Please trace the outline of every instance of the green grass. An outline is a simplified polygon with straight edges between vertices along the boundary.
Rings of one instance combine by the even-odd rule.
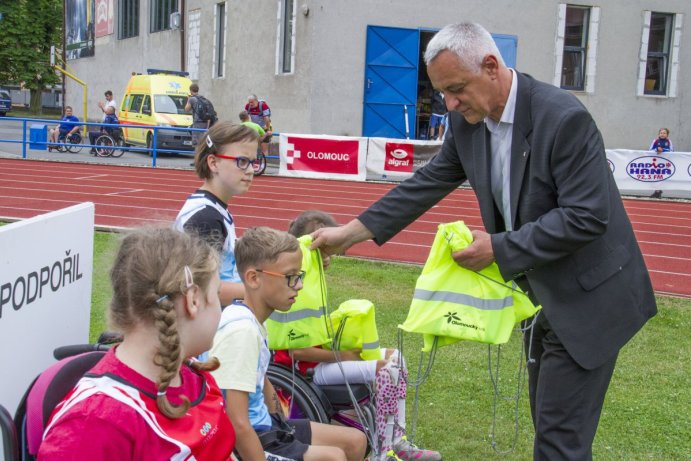
[[[674,460],[691,459],[691,444],[689,434],[691,426],[691,392],[689,387],[691,340],[691,300],[658,297],[659,313],[631,341],[621,352],[605,405],[594,447],[594,460]],[[532,431],[526,387],[519,401],[519,431],[515,451],[508,455],[496,455],[491,446],[493,392],[487,365],[487,346],[473,343],[460,343],[439,349],[429,378],[420,388],[416,443],[441,451],[446,460],[532,460]],[[405,320],[416,279],[421,270],[419,266],[393,264],[335,257],[327,274],[330,308],[336,308],[344,299],[365,298],[375,302],[381,343],[385,346],[397,346],[397,325]],[[115,234],[95,233],[94,285],[91,327],[92,340],[106,328],[104,316],[110,294],[107,275],[117,239]],[[508,345],[502,348],[499,388],[503,396],[516,394],[516,373],[520,351],[519,335],[515,333]],[[510,448],[513,438],[514,416],[511,402],[505,401],[498,406],[496,438],[498,449]],[[404,334],[403,348],[411,373],[411,382],[415,379],[421,341],[413,335]],[[408,400],[410,425],[414,390],[410,387]]]

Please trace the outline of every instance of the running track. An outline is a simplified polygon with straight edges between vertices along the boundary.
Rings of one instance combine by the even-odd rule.
[[[0,159],[0,218],[22,219],[87,201],[95,202],[96,208],[96,225],[105,228],[130,227],[173,220],[187,195],[201,183],[191,170],[179,170]],[[343,225],[393,186],[386,184],[304,179],[269,176],[256,177],[249,193],[232,201],[231,208],[240,236],[247,227],[265,225],[280,229],[287,229],[289,221],[305,209],[320,209],[330,213]],[[625,205],[643,252],[657,293],[691,298],[691,203],[626,199]],[[458,189],[384,246],[380,247],[369,241],[349,249],[349,255],[392,261],[424,263],[438,223],[454,221],[462,217],[471,228],[481,228],[482,224],[474,194],[468,189]]]

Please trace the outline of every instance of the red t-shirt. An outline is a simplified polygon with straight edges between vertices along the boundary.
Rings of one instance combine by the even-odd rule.
[[[192,404],[186,415],[177,419],[169,419],[156,408],[156,384],[120,362],[112,349],[75,387],[56,408],[51,416],[38,453],[38,460],[142,460],[146,459],[157,460],[229,460],[234,446],[235,434],[229,418],[226,413],[222,394],[212,376],[205,372],[197,372],[186,366],[181,369],[182,384],[178,387],[169,387],[166,394],[173,404],[181,403],[180,395],[188,396]]]

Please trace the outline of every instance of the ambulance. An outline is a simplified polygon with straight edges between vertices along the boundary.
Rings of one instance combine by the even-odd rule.
[[[185,107],[189,94],[189,88],[192,83],[187,72],[182,72],[153,69],[148,69],[146,74],[134,74],[130,79],[125,89],[118,116],[120,124],[142,126],[142,128],[122,127],[126,145],[130,145],[153,148],[154,130],[146,127],[158,126],[169,127],[190,127],[193,121],[191,113],[185,112]],[[174,150],[193,151],[192,136],[190,131],[183,131],[160,129],[156,133],[156,146],[158,151],[167,151]]]

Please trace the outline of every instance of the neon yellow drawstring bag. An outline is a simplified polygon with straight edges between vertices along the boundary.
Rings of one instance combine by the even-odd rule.
[[[363,299],[352,299],[344,302],[330,315],[334,330],[340,332],[340,338],[338,333],[338,350],[348,350],[361,349],[360,357],[364,360],[376,360],[381,359],[381,354],[375,316],[375,308],[371,301]]]
[[[432,349],[434,338],[438,337],[438,346],[448,345],[463,340],[492,344],[502,344],[507,342],[516,323],[532,316],[538,309],[513,281],[509,282],[504,281],[495,262],[478,272],[460,267],[450,255],[470,245],[473,240],[472,234],[462,221],[440,225],[423,270],[417,281],[414,295],[407,318],[399,328],[405,331],[423,334],[423,351],[427,352]]]
[[[309,234],[298,238],[302,252],[302,270],[306,273],[303,282],[303,288],[299,291],[295,302],[289,311],[285,312],[274,311],[265,323],[267,330],[269,348],[275,350],[297,349],[321,345],[330,343],[331,337],[326,306],[327,293],[322,259],[318,249],[310,250],[312,238]]]

